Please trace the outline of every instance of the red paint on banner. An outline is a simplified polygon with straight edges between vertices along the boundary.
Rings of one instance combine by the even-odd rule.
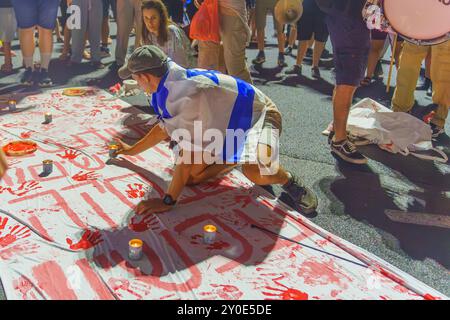
[[[280,280],[285,277],[280,277],[276,279],[273,279],[273,282],[279,286],[279,288],[269,287],[271,286],[266,286],[265,288],[272,291],[273,292],[262,292],[264,296],[273,297],[278,297],[282,300],[308,300],[308,294],[296,289],[290,288],[280,283],[278,280]]]
[[[145,190],[143,185],[138,183],[136,183],[132,184],[134,185],[130,184],[127,185],[128,189],[125,190],[128,196],[128,198],[132,199],[143,198],[145,195]]]
[[[81,238],[77,243],[73,243],[73,242],[70,238],[66,238],[66,241],[70,248],[70,249],[75,250],[87,250],[93,247],[102,242],[103,242],[103,239],[101,239],[101,232],[97,231],[86,230],[83,234]]]
[[[129,229],[134,231],[137,232],[144,232],[151,229],[151,230],[155,230],[159,229],[159,223],[158,219],[156,215],[152,213],[145,215],[143,218],[139,216],[135,216],[131,218],[129,225]]]
[[[94,171],[84,172],[85,171],[80,171],[80,172],[72,176],[72,179],[78,181],[96,180],[99,176],[99,175],[94,173]]]
[[[37,298],[34,292],[33,293],[34,286],[26,277],[22,276],[18,279],[13,281],[13,284],[14,290],[19,291],[22,296],[23,301],[24,300],[37,300]]]
[[[114,296],[110,292],[99,276],[91,267],[87,259],[81,259],[76,262],[76,264],[80,269],[89,283],[94,292],[95,292],[100,300],[114,300]]]
[[[90,205],[97,215],[105,221],[111,228],[115,229],[118,227],[116,223],[110,218],[94,200],[88,193],[84,192],[80,194],[82,198],[86,201],[86,203]]]
[[[73,150],[66,150],[65,149],[64,154],[55,154],[59,157],[63,159],[73,160],[74,159],[78,157],[81,153],[77,151]]]
[[[308,259],[299,266],[298,276],[303,277],[304,283],[312,286],[319,285],[333,284],[346,287],[348,286],[348,283],[354,281],[342,271],[340,269],[331,259],[326,262],[324,261],[318,261],[314,259]]]
[[[0,232],[0,248],[4,248],[12,244],[18,240],[21,239],[27,238],[32,235],[31,234],[31,230],[24,226],[16,225],[13,227],[9,227],[9,233],[5,235],[5,232]]]
[[[32,269],[33,275],[37,282],[38,287],[48,295],[50,299],[59,300],[76,300],[77,298],[76,294],[72,289],[68,287],[68,280],[65,275],[62,269],[58,263],[54,261],[48,261],[37,266]]]

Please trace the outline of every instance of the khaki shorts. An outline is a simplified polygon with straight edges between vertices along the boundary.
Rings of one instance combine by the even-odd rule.
[[[267,97],[267,108],[262,129],[261,135],[259,139],[258,143],[273,147],[273,144],[278,144],[282,129],[282,119],[281,114],[273,102]]]
[[[257,0],[256,3],[255,11],[256,27],[258,29],[264,29],[266,26],[266,20],[267,14],[269,11],[273,13],[274,13],[274,9],[276,4],[278,0]],[[277,28],[277,25],[273,27]]]

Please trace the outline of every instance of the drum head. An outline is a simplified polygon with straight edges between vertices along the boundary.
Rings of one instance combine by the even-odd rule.
[[[450,3],[446,0],[383,0],[383,12],[393,29],[405,38],[422,41],[444,39],[446,34],[450,32]]]

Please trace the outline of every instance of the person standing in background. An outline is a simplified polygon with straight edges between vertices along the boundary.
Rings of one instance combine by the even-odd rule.
[[[72,31],[72,54],[69,66],[70,65],[76,65],[81,63],[85,46],[85,37],[86,31],[88,36],[90,46],[91,58],[91,65],[95,68],[104,68],[104,66],[101,62],[100,47],[101,33],[102,19],[98,19],[103,15],[103,2],[96,0],[73,0],[72,3],[80,8],[81,18],[81,29],[75,28]]]
[[[134,26],[136,30],[135,43],[135,49],[141,45],[142,23],[142,15],[141,8],[142,0],[117,0],[116,9],[118,13],[116,18],[117,26],[117,40],[115,54],[115,64],[113,64],[113,68],[117,68],[123,65],[128,51],[128,46],[130,34]]]
[[[246,54],[245,50],[250,37],[250,31],[247,22],[246,4],[245,0],[219,0],[220,32],[221,39],[223,46],[223,53],[226,69],[228,74],[241,79],[252,84],[252,80],[246,64]],[[221,45],[216,43],[204,41],[199,41],[199,47],[198,67],[210,70],[220,70]],[[202,1],[195,0],[197,7]]]
[[[288,65],[285,62],[284,50],[285,42],[285,35],[283,31],[283,26],[275,18],[274,11],[278,0],[257,0],[255,9],[256,17],[256,23],[257,35],[258,49],[259,51],[257,56],[252,62],[258,65],[266,62],[264,49],[265,47],[265,33],[267,12],[271,11],[274,17],[274,28],[276,31],[278,39],[278,47],[279,51],[278,58],[278,67],[284,67]]]
[[[358,151],[355,146],[347,138],[347,121],[354,94],[364,76],[367,64],[370,47],[370,32],[363,20],[362,14],[362,10],[366,2],[365,0],[316,0],[317,5],[322,11],[326,13],[326,21],[333,49],[336,75],[336,82],[333,97],[333,128],[330,132],[329,137],[329,142],[332,154],[345,161],[355,164],[363,164],[367,163],[367,158]]]
[[[419,76],[422,62],[427,56],[431,47],[431,65],[432,97],[433,103],[437,105],[437,109],[430,123],[432,131],[432,135],[435,139],[444,133],[444,127],[450,105],[450,39],[445,42],[431,46],[421,46],[406,42],[404,43],[400,59],[397,77],[397,84],[392,101],[392,107],[393,111],[409,112],[412,108],[414,104],[414,94]]]
[[[21,83],[28,85],[37,84],[42,87],[50,86],[53,84],[48,71],[53,48],[53,30],[55,29],[58,9],[59,4],[59,0],[11,0],[18,24],[21,50],[25,67],[25,71],[21,79]],[[34,33],[36,26],[39,34],[40,70],[34,70],[34,56],[35,48]]]
[[[1,67],[0,71],[8,73],[13,71],[12,56],[11,43],[14,38],[17,28],[17,24],[12,4],[10,0],[0,0],[0,40],[3,44],[3,51],[5,58],[4,63]]]

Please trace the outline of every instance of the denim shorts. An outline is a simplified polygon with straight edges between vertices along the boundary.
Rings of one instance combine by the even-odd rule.
[[[363,20],[359,17],[355,18],[341,15],[327,15],[326,20],[331,41],[333,48],[336,76],[336,85],[349,85],[358,87],[364,76],[367,65],[368,57],[370,49],[370,32]]]
[[[19,28],[24,29],[30,28],[36,26],[51,30],[55,29],[59,4],[61,0],[12,0],[12,2],[14,9],[18,25]]]

